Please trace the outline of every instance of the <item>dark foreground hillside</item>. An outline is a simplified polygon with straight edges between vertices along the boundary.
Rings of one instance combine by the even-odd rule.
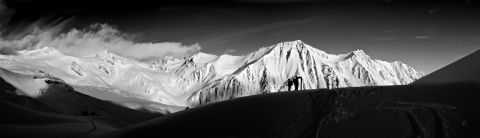
[[[1,92],[0,105],[3,111],[0,121],[1,136],[27,136],[94,137],[126,137],[149,136],[182,137],[311,137],[454,137],[479,137],[475,134],[478,129],[480,112],[480,86],[476,83],[451,83],[443,84],[408,86],[374,87],[367,87],[289,92],[251,96],[212,104],[179,112],[164,116],[155,117],[146,113],[119,107],[105,107],[105,103],[80,96],[73,101],[79,102],[87,100],[97,102],[79,103],[71,102],[73,107],[63,108],[59,105],[49,104],[45,98],[34,99],[13,94],[5,90]],[[71,108],[79,109],[86,108],[97,113],[77,114]],[[109,109],[98,109],[102,106]]]
[[[473,83],[453,83],[444,85],[401,86],[385,87],[372,87],[350,88],[330,90],[317,90],[281,93],[251,96],[213,104],[202,107],[176,113],[137,124],[107,134],[104,136],[122,136],[126,137],[154,135],[163,136],[182,136],[249,137],[353,137],[465,137],[477,136],[476,131],[480,122],[478,118],[480,114],[480,92],[480,85]]]
[[[14,87],[8,84],[2,79],[0,79],[0,108],[2,111],[0,115],[0,137],[84,137],[111,132],[138,122],[161,116],[161,114],[156,114],[129,109],[106,101],[104,101],[76,92],[68,86],[58,82],[52,81],[49,82],[49,88],[43,91],[44,95],[34,98],[17,95]]]

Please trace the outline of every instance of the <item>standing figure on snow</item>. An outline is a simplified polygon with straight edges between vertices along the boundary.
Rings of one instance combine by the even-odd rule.
[[[300,76],[295,76],[294,79],[295,90],[297,91],[298,90],[302,90],[301,85],[302,87],[303,82],[303,78]]]
[[[293,83],[292,79],[288,79],[287,81],[288,91],[291,91],[291,86],[292,88]]]
[[[294,77],[287,80],[288,91],[291,91],[292,90],[292,86],[294,87],[295,91],[300,90],[302,90],[303,78],[300,76],[298,75]]]

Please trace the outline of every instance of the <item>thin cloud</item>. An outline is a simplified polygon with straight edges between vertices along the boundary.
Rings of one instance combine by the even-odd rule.
[[[433,37],[429,36],[413,36],[413,38],[418,39],[429,39]]]
[[[383,30],[385,31],[380,31],[380,33],[389,34],[393,33],[397,33],[399,31],[397,30]]]
[[[398,37],[394,37],[382,36],[369,36],[371,37],[367,37],[367,39],[376,40],[394,40],[398,39]]]
[[[162,58],[165,56],[170,56],[179,57],[190,56],[199,52],[201,48],[199,44],[186,45],[176,42],[142,43],[138,43],[131,40],[131,36],[120,31],[114,27],[107,24],[93,24],[87,28],[83,29],[72,29],[63,34],[62,31],[66,29],[67,24],[71,23],[73,19],[68,19],[62,21],[58,20],[47,23],[47,20],[39,20],[31,24],[32,25],[21,27],[24,29],[16,29],[6,34],[2,34],[4,28],[3,24],[8,23],[9,19],[14,13],[14,11],[5,6],[2,0],[0,0],[0,54],[7,55],[15,55],[20,50],[30,50],[39,49],[45,47],[53,47],[67,55],[76,56],[80,57],[95,54],[103,50],[107,50],[118,55],[140,60],[147,60],[153,58]]]
[[[122,33],[114,27],[106,24],[92,24],[89,28],[81,30],[77,29],[72,29],[65,33],[59,33],[63,28],[63,24],[61,24],[44,29],[37,28],[36,26],[17,35],[8,37],[13,39],[0,38],[0,54],[13,54],[19,50],[29,50],[38,49],[44,47],[53,47],[65,54],[78,57],[91,55],[103,50],[107,50],[113,53],[123,56],[140,60],[147,60],[153,58],[162,58],[165,56],[171,56],[180,57],[189,56],[199,52],[201,48],[199,44],[185,45],[175,42],[145,43],[137,43],[127,39],[128,34]]]
[[[231,54],[237,51],[238,50],[232,49],[228,49],[224,51],[223,54]]]

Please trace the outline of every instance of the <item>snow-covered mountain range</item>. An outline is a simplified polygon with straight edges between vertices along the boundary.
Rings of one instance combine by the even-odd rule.
[[[161,112],[174,112],[182,109],[186,106],[192,107],[209,103],[245,96],[264,93],[309,89],[367,86],[392,85],[401,85],[408,84],[422,77],[421,73],[409,66],[400,62],[388,62],[370,58],[364,51],[358,50],[345,54],[335,55],[324,52],[297,40],[298,41],[285,42],[262,48],[252,53],[242,56],[222,55],[218,56],[204,53],[198,53],[190,57],[180,58],[166,57],[157,61],[147,63],[119,56],[108,51],[101,51],[93,55],[82,57],[68,56],[53,48],[46,47],[41,49],[26,51],[19,51],[17,55],[0,55],[0,76],[19,89],[18,93],[34,97],[41,96],[41,91],[46,85],[44,80],[51,79],[62,81],[72,86],[76,91],[104,100],[112,101],[133,108],[142,107]]]

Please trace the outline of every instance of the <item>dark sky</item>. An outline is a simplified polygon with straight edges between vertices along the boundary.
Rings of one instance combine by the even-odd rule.
[[[71,27],[81,28],[93,23],[106,23],[116,26],[120,30],[134,36],[135,41],[142,42],[181,42],[186,44],[199,43],[204,53],[241,55],[254,51],[261,47],[272,45],[279,42],[299,39],[321,50],[335,54],[346,53],[358,49],[362,49],[373,58],[389,61],[399,60],[425,73],[429,73],[446,65],[480,48],[480,7],[478,2],[466,0],[431,1],[427,0],[407,1],[390,0],[354,1],[332,1],[328,0],[310,1],[306,0],[302,1],[286,0],[275,2],[271,0],[222,1],[195,1],[179,0],[163,1],[135,0],[131,1],[107,0],[85,0],[81,1],[53,0],[38,1],[30,0],[4,1],[9,8],[13,9],[15,13],[8,24],[10,28],[18,28],[25,24],[39,20],[53,21],[67,19],[72,19]]]

